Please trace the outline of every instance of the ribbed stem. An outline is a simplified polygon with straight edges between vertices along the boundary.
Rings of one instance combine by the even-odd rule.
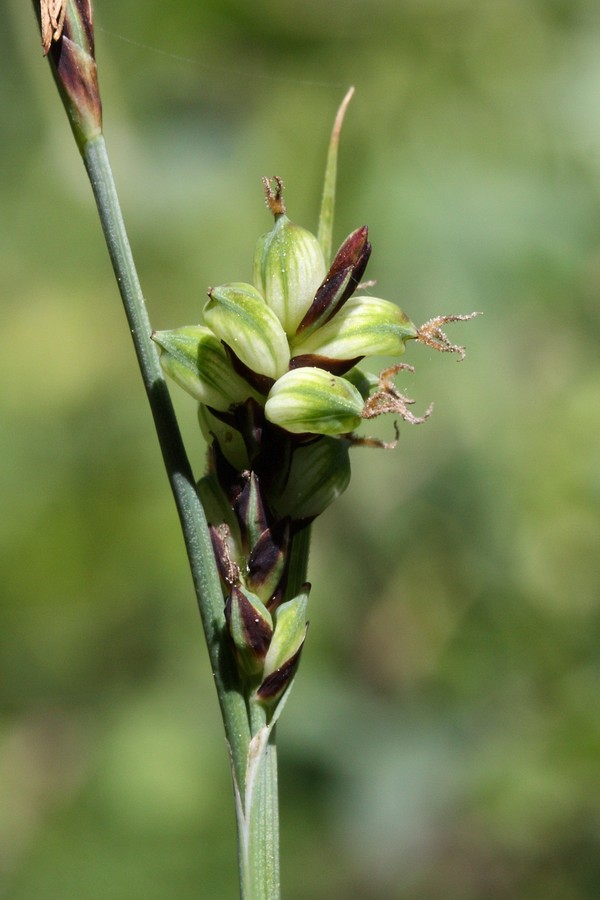
[[[250,744],[244,797],[240,798],[237,807],[238,845],[241,896],[243,900],[280,900],[279,831],[277,760],[274,724],[258,726],[256,713],[253,718],[257,730]]]
[[[246,900],[280,900],[279,843],[278,783],[277,772],[277,757],[275,741],[275,729],[271,728],[263,750],[257,775],[253,803],[248,811],[249,819],[249,834],[246,883],[242,885],[242,897]]]

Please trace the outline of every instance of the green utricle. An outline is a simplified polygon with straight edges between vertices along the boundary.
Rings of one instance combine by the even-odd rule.
[[[345,379],[331,374],[321,369],[312,367],[302,367],[286,373],[276,381],[268,395],[265,407],[265,414],[268,421],[296,434],[309,433],[333,435],[351,432],[360,425],[363,406],[362,397],[356,388]]]

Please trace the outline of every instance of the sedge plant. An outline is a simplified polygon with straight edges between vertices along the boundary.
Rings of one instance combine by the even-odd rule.
[[[394,302],[371,295],[372,283],[362,281],[371,252],[366,225],[351,232],[335,254],[331,253],[338,145],[342,121],[353,89],[344,98],[331,133],[317,236],[288,219],[281,178],[264,179],[264,192],[273,227],[257,241],[250,283],[236,281],[210,288],[199,323],[154,333],[150,323],[124,225],[103,134],[90,0],[34,0],[42,35],[42,43],[91,184],[179,516],[221,710],[230,757],[237,823],[240,888],[244,900],[276,900],[280,895],[278,825],[276,726],[295,678],[307,630],[307,565],[312,522],[349,486],[351,449],[358,445],[388,448],[395,446],[356,433],[364,421],[387,413],[412,425],[425,421],[431,410],[419,418],[410,411],[412,401],[397,389],[393,376],[412,367],[397,361],[376,377],[359,367],[363,359],[376,356],[400,358],[411,341],[464,356],[464,349],[451,343],[442,329],[444,324],[476,315],[443,316],[416,327]],[[199,425],[209,447],[206,472],[196,481],[183,443],[167,387],[166,374],[197,402]]]

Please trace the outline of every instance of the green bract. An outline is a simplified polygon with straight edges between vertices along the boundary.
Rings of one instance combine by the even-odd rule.
[[[294,449],[289,469],[282,473],[282,478],[276,479],[271,489],[270,503],[279,517],[289,516],[293,519],[300,520],[315,518],[346,490],[351,476],[349,453],[350,443],[337,437],[322,436],[305,443],[299,443]]]
[[[301,593],[296,597],[282,604],[276,611],[273,637],[264,661],[263,677],[266,678],[282,669],[286,664],[291,662],[302,646],[306,633],[306,613],[309,586],[305,585]]]
[[[242,436],[238,430],[232,425],[222,421],[203,404],[199,404],[198,411],[198,419],[201,430],[208,444],[216,440],[227,462],[239,472],[248,467],[248,453]]]

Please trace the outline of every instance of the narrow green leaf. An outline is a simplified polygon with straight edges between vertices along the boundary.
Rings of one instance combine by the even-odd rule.
[[[354,92],[354,87],[350,87],[345,96],[338,110],[331,135],[329,144],[324,181],[324,185],[318,227],[318,240],[322,250],[327,267],[331,260],[333,228],[337,174],[337,165],[340,134],[346,110]]]

